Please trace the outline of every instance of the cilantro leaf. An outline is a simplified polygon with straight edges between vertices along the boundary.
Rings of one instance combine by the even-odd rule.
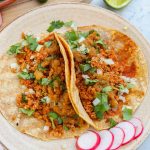
[[[103,105],[103,103],[108,103],[108,95],[105,93],[97,93],[96,96],[100,101]]]
[[[43,78],[40,80],[40,84],[43,85],[48,85],[50,82],[51,81],[47,78]]]
[[[134,87],[135,85],[131,83],[127,83],[127,89],[135,88]]]
[[[91,65],[89,64],[80,64],[79,66],[81,71],[84,72],[88,71],[91,67]]]
[[[58,20],[56,21],[52,21],[50,24],[49,28],[46,30],[49,32],[51,32],[56,29],[61,29],[59,28],[63,27],[64,23],[63,21]]]
[[[63,129],[66,131],[70,130],[69,129],[67,126],[63,125]]]
[[[117,123],[114,119],[110,118],[109,120],[110,126],[111,129],[113,127],[116,126]]]
[[[33,51],[35,51],[38,46],[38,43],[36,38],[35,38],[31,35],[26,35],[25,38],[28,44],[30,49]]]
[[[19,108],[19,112],[21,112],[29,116],[31,116],[35,111],[36,110],[29,109]]]
[[[7,52],[9,55],[17,54],[21,53],[22,46],[21,43],[17,43],[17,44],[12,45]]]
[[[49,41],[44,43],[45,47],[49,48],[51,46],[52,42],[53,41]]]
[[[26,96],[23,92],[22,95],[22,102],[27,102]]]
[[[96,114],[97,118],[102,119],[103,117],[104,112],[108,111],[110,109],[110,105],[109,107],[108,103],[102,103],[104,104],[99,104],[94,107],[94,110]]]
[[[63,24],[65,25],[63,26],[67,27],[71,27],[75,25],[75,22],[73,21],[69,21]]]
[[[108,93],[106,92],[111,92],[113,90],[111,86],[107,86],[103,88],[102,91],[103,92]]]
[[[66,32],[65,36],[68,41],[74,41],[78,40],[79,37],[78,36],[77,32],[76,32],[74,30]]]
[[[48,70],[46,68],[42,67],[41,63],[40,65],[39,63],[37,67],[39,71],[43,71]]]
[[[57,118],[58,124],[62,124],[63,123],[63,119],[60,117]]]
[[[54,112],[50,112],[49,111],[48,116],[54,119],[57,119],[58,118],[58,114]]]
[[[19,75],[18,73],[18,78],[30,80],[30,79],[34,79],[35,78],[33,73],[30,73],[22,71]]]
[[[123,109],[123,119],[126,120],[130,120],[132,117],[132,109],[130,109],[126,107]]]
[[[106,49],[107,47],[105,43],[104,43],[102,39],[101,39],[97,41],[96,40],[96,44],[100,44],[101,45]]]
[[[87,78],[85,80],[85,85],[93,85],[97,82],[100,80],[94,79],[94,80]]]

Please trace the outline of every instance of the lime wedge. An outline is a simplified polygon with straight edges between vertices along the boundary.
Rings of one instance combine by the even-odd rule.
[[[119,9],[124,7],[130,3],[132,1],[130,0],[104,0],[105,3],[111,7],[115,9]]]

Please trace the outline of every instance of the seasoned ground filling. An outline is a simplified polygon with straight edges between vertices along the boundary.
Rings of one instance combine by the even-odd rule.
[[[85,109],[91,118],[95,120],[104,118],[107,119],[111,118],[113,116],[118,115],[123,118],[123,105],[127,106],[130,102],[127,96],[131,91],[132,93],[132,89],[135,85],[132,82],[135,81],[135,76],[137,71],[137,67],[135,59],[137,54],[136,50],[136,46],[127,36],[123,35],[118,32],[114,32],[110,39],[105,38],[100,36],[96,31],[90,31],[84,38],[81,43],[78,39],[78,45],[74,48],[72,48],[73,53],[75,62],[76,80],[76,84],[79,90],[80,98]],[[68,37],[68,41],[71,47],[73,46],[72,42],[76,43],[73,38],[71,43]],[[80,39],[81,33],[77,33]],[[127,107],[126,109],[128,112],[130,111]],[[71,31],[67,33],[72,34]]]
[[[16,55],[17,62],[20,67],[18,76],[20,80],[20,84],[23,86],[24,92],[17,95],[16,101],[20,111],[25,114],[29,116],[33,116],[36,118],[45,122],[45,126],[48,126],[49,132],[53,132],[55,136],[61,136],[65,130],[74,130],[83,126],[85,123],[75,112],[70,102],[66,87],[65,78],[65,71],[64,60],[61,53],[57,42],[54,35],[50,35],[44,39],[36,43],[35,37],[29,36],[23,34],[23,37],[27,43],[20,50]]]

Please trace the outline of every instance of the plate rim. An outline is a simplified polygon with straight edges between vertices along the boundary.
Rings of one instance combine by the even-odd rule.
[[[7,31],[7,29],[12,23],[16,21],[22,17],[24,17],[24,16],[40,9],[43,8],[54,6],[61,5],[68,5],[72,4],[77,5],[81,5],[86,6],[97,9],[97,10],[100,9],[103,11],[105,11],[112,14],[113,15],[114,15],[128,24],[141,36],[142,39],[143,37],[143,41],[150,47],[150,43],[147,39],[141,32],[141,31],[126,19],[114,12],[110,10],[103,8],[104,7],[94,5],[89,3],[79,2],[56,2],[54,3],[48,4],[34,8],[20,15],[16,18],[9,22],[0,32],[1,35],[6,29]],[[150,127],[148,131],[143,137],[143,140],[138,142],[137,143],[136,149],[137,148],[141,146],[141,145],[150,134]],[[7,120],[4,116],[3,118],[7,121]],[[149,73],[148,71],[148,77],[149,75],[150,71]],[[3,144],[3,143],[1,140],[0,142]],[[1,112],[0,113],[3,116]],[[7,147],[6,144],[5,146]],[[148,66],[148,63],[147,64]],[[149,85],[149,82],[148,83]],[[148,89],[147,90],[148,92]]]

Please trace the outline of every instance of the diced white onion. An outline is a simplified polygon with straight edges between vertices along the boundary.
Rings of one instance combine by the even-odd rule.
[[[80,43],[84,41],[85,39],[83,36],[79,38],[78,42]]]
[[[10,64],[11,69],[15,69],[17,72],[19,69],[19,67],[17,63],[14,63]]]
[[[122,100],[124,103],[126,101],[125,97],[121,95],[119,95],[119,100]]]
[[[108,65],[113,65],[114,63],[115,62],[111,59],[102,58],[100,59]]]
[[[78,49],[77,47],[77,51],[81,51],[79,52],[85,51],[86,48],[87,50],[87,54],[89,51],[89,50],[83,43]]]
[[[39,44],[36,49],[37,52],[39,52],[43,46],[44,45],[41,45]]]
[[[50,99],[48,96],[46,96],[41,99],[44,99],[46,103],[50,103],[51,100]]]
[[[44,131],[48,131],[49,130],[49,126],[44,126],[43,129]]]
[[[84,75],[81,76],[85,79],[91,78],[87,75],[82,74]]]
[[[120,78],[124,80],[126,82],[132,83],[132,84],[136,85],[136,79],[134,78],[132,78],[124,76],[120,76]]]
[[[92,102],[94,106],[98,105],[100,102],[101,101],[97,98]]]
[[[30,58],[31,60],[35,58],[34,54],[33,56],[32,54]]]
[[[101,69],[97,69],[97,74],[101,75],[103,73]]]

